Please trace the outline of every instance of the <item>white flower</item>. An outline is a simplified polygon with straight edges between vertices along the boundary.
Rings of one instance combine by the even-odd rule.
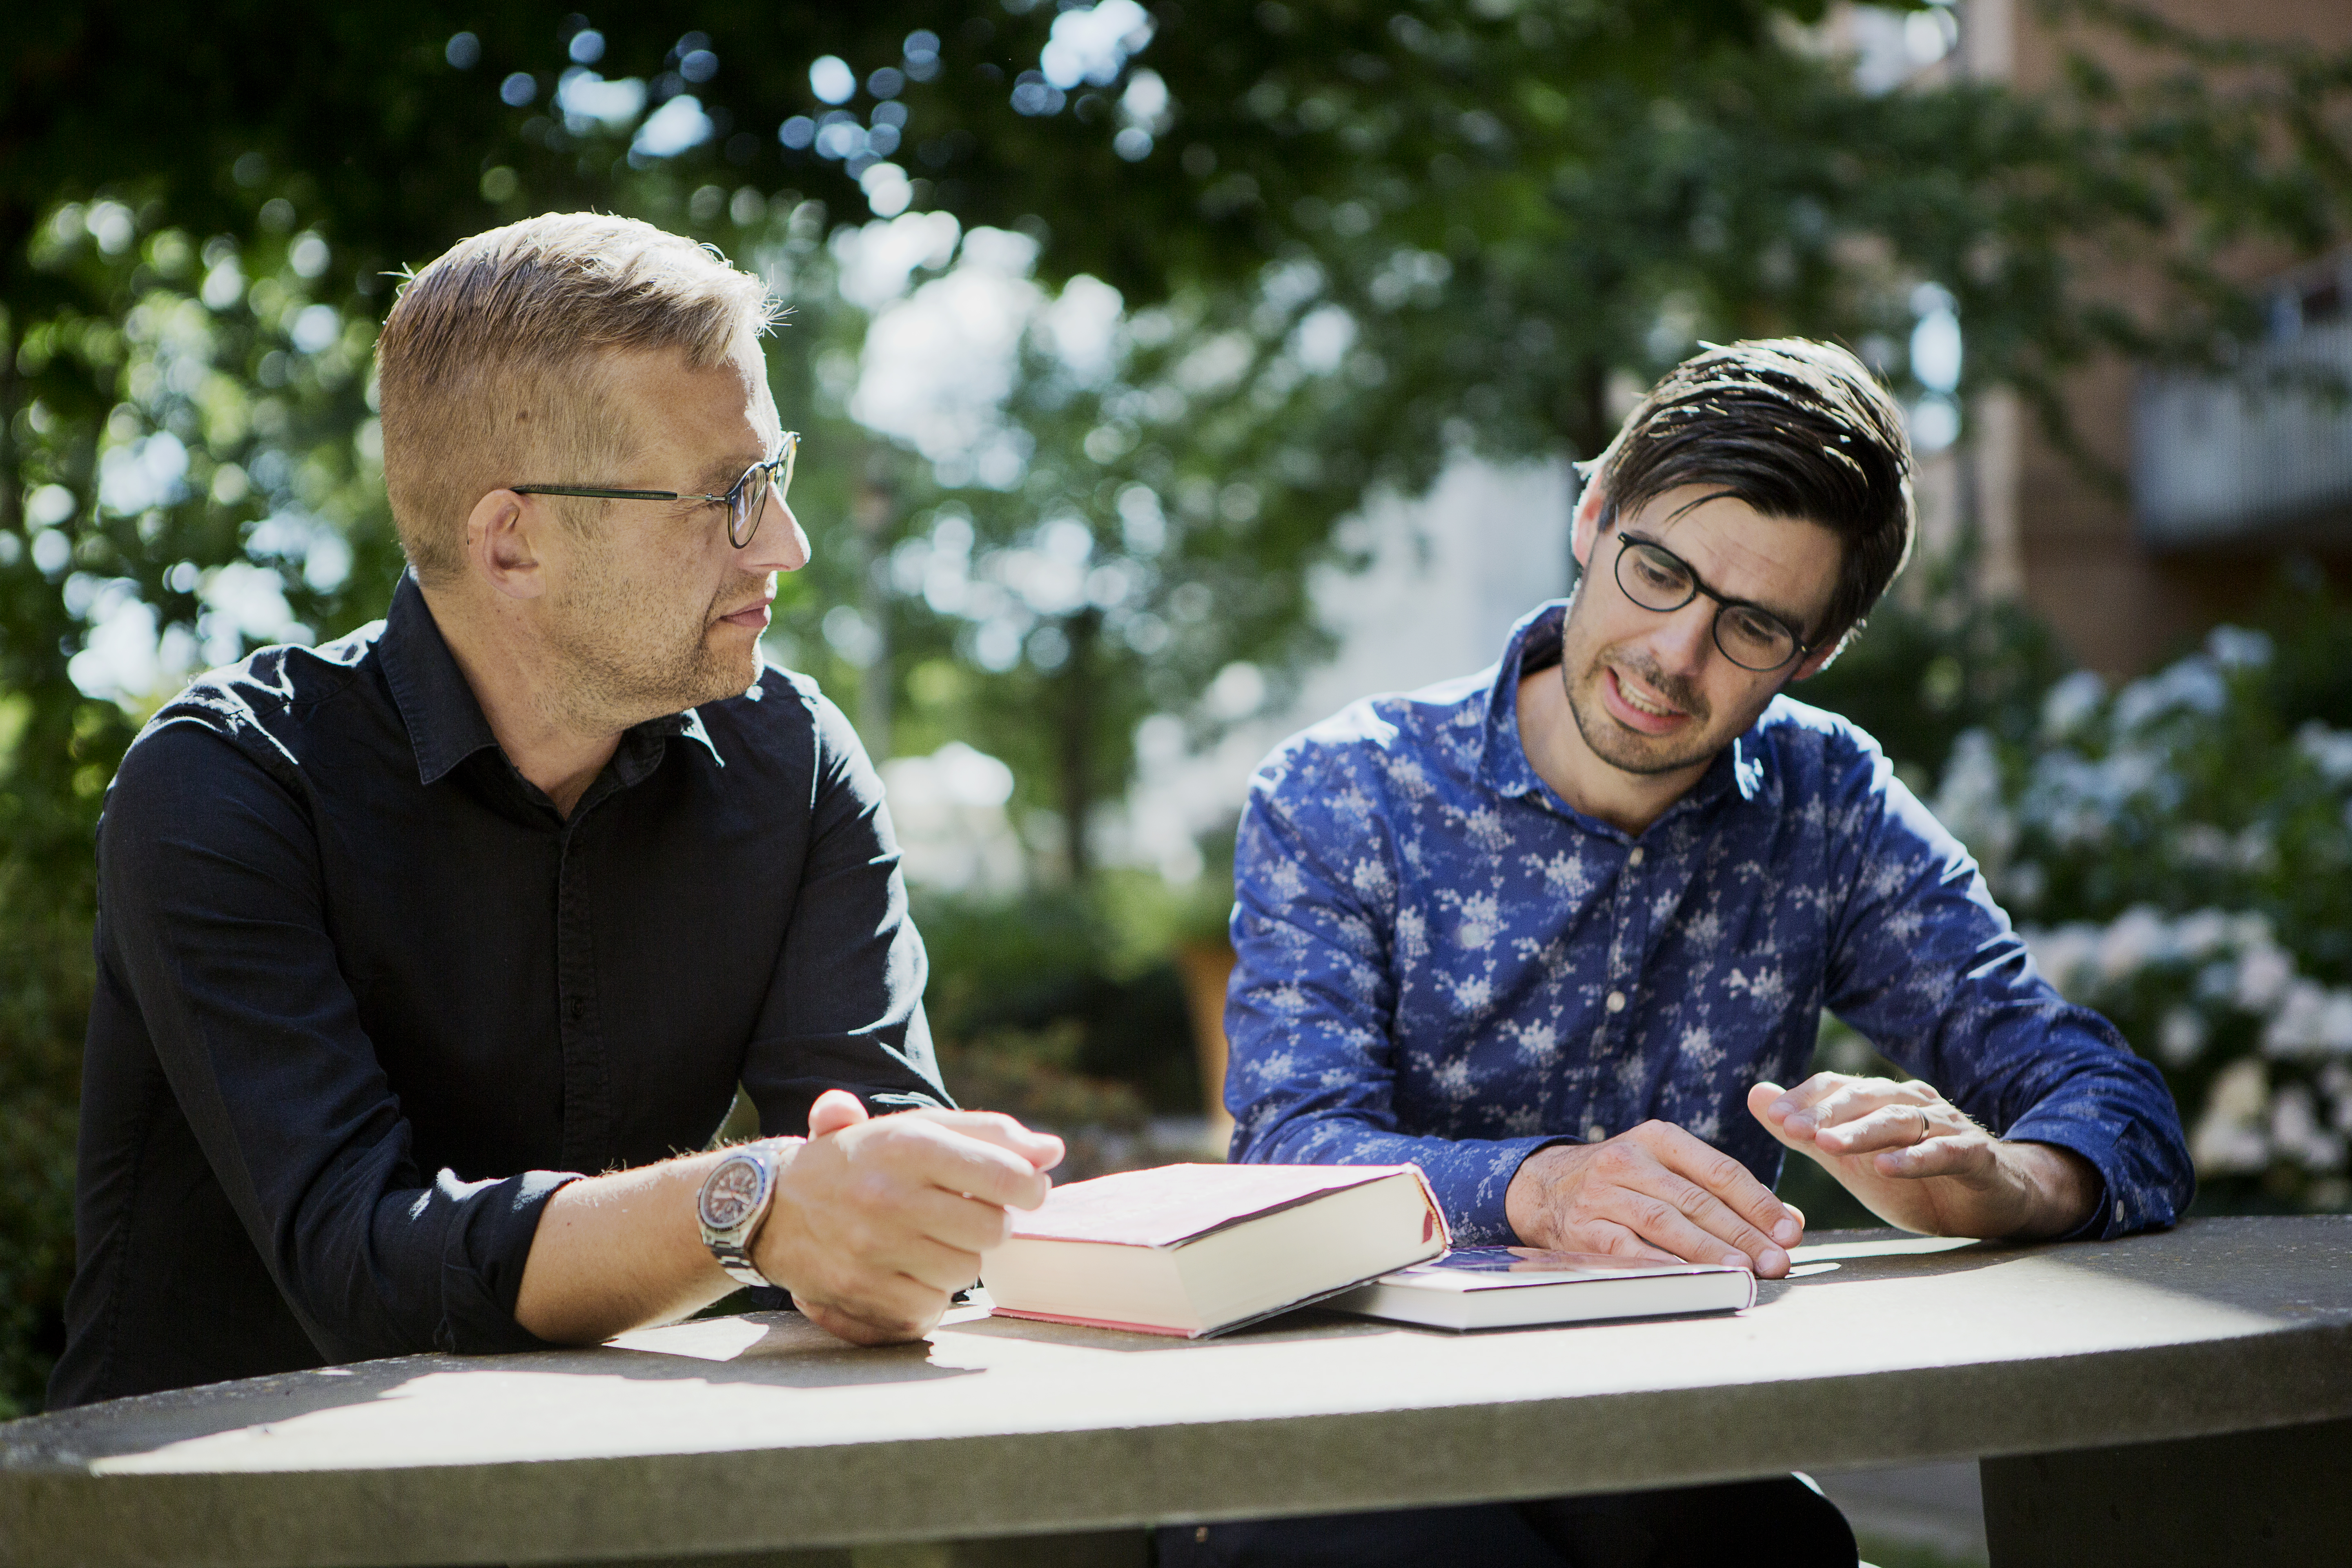
[[[2202,1049],[2207,1040],[2207,1027],[2202,1018],[2193,1008],[2177,1005],[2166,1013],[2159,1027],[2158,1049],[2165,1062],[2176,1068],[2184,1067],[2192,1062]]]
[[[2160,913],[2146,906],[2136,906],[2126,911],[2109,926],[2100,941],[2097,960],[2102,979],[2112,984],[2125,982],[2147,966],[2168,956],[2171,945],[2170,933]]]
[[[2105,697],[2105,683],[2094,672],[2083,670],[2072,673],[2055,683],[2043,697],[2041,714],[2041,733],[2045,743],[2067,739],[2084,721],[2091,717]]]
[[[2261,1124],[2267,1108],[2268,1088],[2263,1066],[2258,1059],[2245,1058],[2232,1064],[2217,1078],[2209,1095],[2206,1109],[2190,1138],[2191,1157],[2200,1176],[2260,1172],[2270,1163],[2270,1146]]]
[[[2343,1139],[2320,1125],[2309,1090],[2300,1084],[2283,1087],[2272,1101],[2269,1130],[2271,1141],[2279,1152],[2315,1171],[2332,1171],[2342,1164],[2346,1152]]]
[[[2233,996],[2240,1008],[2252,1013],[2268,1013],[2286,991],[2295,973],[2293,960],[2283,949],[2268,940],[2266,931],[2261,942],[2248,945],[2241,952]]]

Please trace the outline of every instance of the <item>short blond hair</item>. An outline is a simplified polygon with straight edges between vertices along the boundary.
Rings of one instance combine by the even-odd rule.
[[[714,250],[636,220],[591,214],[557,214],[530,218],[464,239],[405,281],[376,347],[385,482],[403,550],[423,581],[447,581],[464,567],[466,521],[482,494],[515,483],[613,482],[606,469],[628,458],[627,441],[609,417],[598,361],[614,353],[677,350],[697,368],[717,363],[773,325],[782,312],[763,284]]]

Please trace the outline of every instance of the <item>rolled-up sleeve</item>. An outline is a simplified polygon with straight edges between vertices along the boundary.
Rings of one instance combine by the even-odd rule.
[[[2107,1019],[2065,1001],[2042,976],[1968,853],[1872,752],[1856,757],[1837,790],[1842,864],[1832,880],[1847,891],[1834,922],[1825,1003],[1892,1059],[1928,1082],[1999,1136],[2070,1148],[2096,1168],[2105,1185],[2102,1203],[2074,1235],[2105,1237],[2171,1224],[2186,1208],[2194,1192],[2194,1173],[2176,1105],[2158,1068],[2134,1053]]]
[[[109,797],[99,844],[101,960],[135,1002],[163,1073],[205,1158],[280,1294],[323,1356],[337,1362],[432,1350],[476,1352],[530,1348],[541,1342],[517,1323],[512,1310],[543,1204],[572,1173],[534,1171],[479,1183],[416,1167],[411,1129],[366,1035],[330,931],[316,839],[298,781],[200,724],[166,723],[130,752]]]

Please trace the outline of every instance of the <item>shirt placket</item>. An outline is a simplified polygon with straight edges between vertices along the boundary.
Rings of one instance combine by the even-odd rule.
[[[1652,853],[1637,843],[1627,849],[1612,889],[1611,937],[1606,954],[1597,1057],[1605,1067],[1598,1080],[1584,1131],[1587,1142],[1598,1142],[1630,1126],[1629,1099],[1622,1069],[1633,1058],[1632,1026],[1637,1011],[1641,966],[1647,949],[1650,924],[1647,868]]]
[[[556,931],[559,1036],[562,1060],[562,1162],[568,1170],[599,1169],[614,1141],[609,1066],[602,1037],[597,1002],[591,842],[598,817],[593,805],[584,805],[564,826],[559,847]]]

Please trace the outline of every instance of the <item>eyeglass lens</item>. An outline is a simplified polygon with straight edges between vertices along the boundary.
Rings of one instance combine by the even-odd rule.
[[[769,489],[772,482],[780,501],[787,496],[796,459],[798,435],[787,431],[780,456],[773,461],[756,465],[745,474],[730,496],[729,528],[730,541],[737,550],[747,547],[758,531]]]
[[[1700,592],[1694,574],[1681,560],[1659,546],[1630,541],[1618,556],[1617,575],[1621,587],[1636,605],[1658,613],[1671,612],[1689,603]],[[1733,663],[1756,672],[1780,668],[1794,653],[1798,645],[1794,635],[1777,619],[1752,606],[1725,602],[1718,606],[1713,624],[1713,635],[1719,648]]]

